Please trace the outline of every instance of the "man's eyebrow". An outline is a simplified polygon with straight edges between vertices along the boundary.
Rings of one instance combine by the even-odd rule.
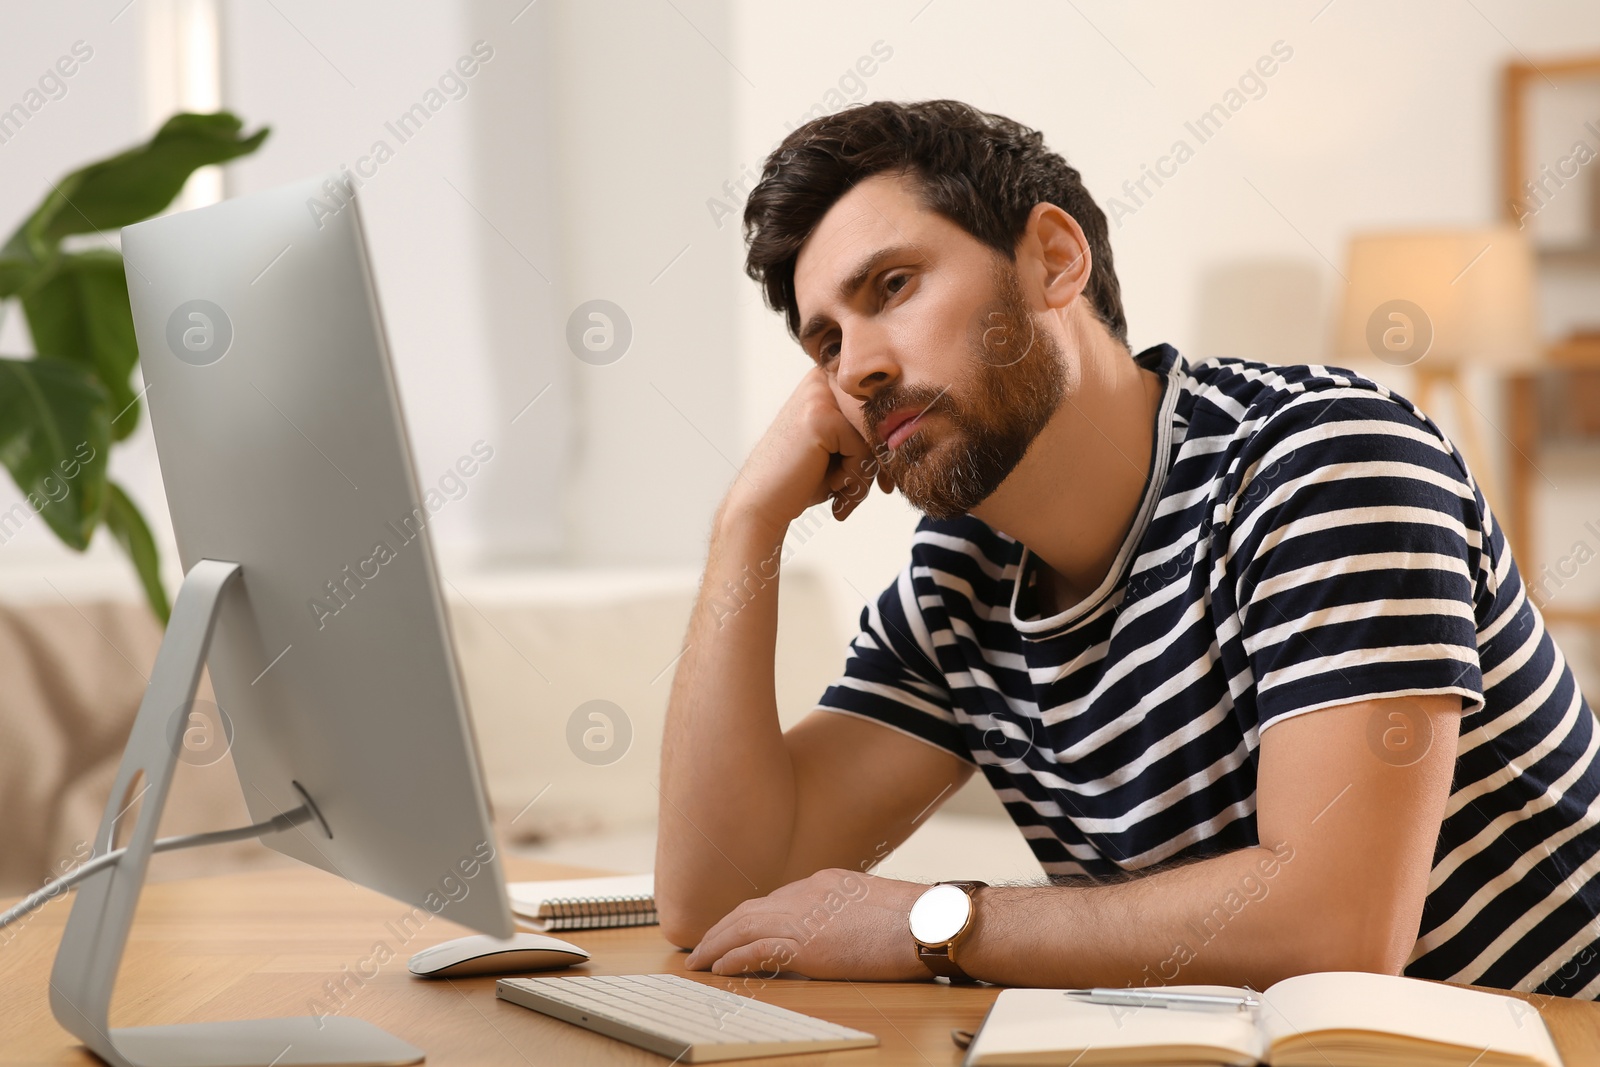
[[[919,250],[912,244],[901,244],[883,248],[871,253],[855,267],[836,289],[835,294],[840,301],[850,301],[865,283],[868,277],[886,261],[913,254],[921,258]],[[798,341],[803,346],[813,337],[827,328],[833,320],[821,314],[816,314],[809,319],[798,335]]]

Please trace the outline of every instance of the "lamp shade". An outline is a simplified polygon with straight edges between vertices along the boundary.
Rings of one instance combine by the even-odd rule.
[[[1535,316],[1533,255],[1526,236],[1514,226],[1363,233],[1353,236],[1348,249],[1345,290],[1337,338],[1339,358],[1377,358],[1394,366],[1409,366],[1424,361],[1438,368],[1505,368],[1529,365],[1538,359],[1539,347]]]

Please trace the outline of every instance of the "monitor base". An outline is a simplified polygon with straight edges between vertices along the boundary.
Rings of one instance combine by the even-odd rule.
[[[425,1057],[423,1051],[361,1019],[309,1016],[120,1029],[110,1031],[111,1041],[130,1063],[170,1065],[174,1067],[311,1067],[315,1065],[340,1065],[346,1067],[385,1067],[420,1063]]]
[[[94,856],[115,849],[118,820],[138,802],[139,810],[120,861],[85,878],[78,888],[51,973],[50,1000],[55,1019],[99,1058],[114,1067],[286,1067],[290,1065],[382,1065],[418,1063],[423,1051],[362,1020],[334,1016],[264,1019],[118,1029],[109,1027],[110,1001],[180,751],[182,739],[223,596],[234,586],[242,567],[236,562],[202,559],[188,572],[177,597],[95,840]],[[318,819],[287,832],[327,832]]]

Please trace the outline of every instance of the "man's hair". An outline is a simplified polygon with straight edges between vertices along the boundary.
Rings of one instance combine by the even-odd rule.
[[[1127,346],[1127,328],[1104,215],[1083,185],[1079,172],[1044,145],[1041,132],[953,99],[911,103],[877,102],[856,105],[797,127],[767,158],[761,179],[749,196],[742,221],[748,248],[745,273],[763,286],[767,306],[785,315],[791,335],[799,336],[799,313],[794,287],[795,264],[801,247],[830,208],[858,182],[881,173],[904,174],[915,180],[923,203],[1014,263],[1016,246],[1034,206],[1042,201],[1057,205],[1077,220],[1088,241],[1093,268],[1085,292],[1096,315],[1118,341]]]

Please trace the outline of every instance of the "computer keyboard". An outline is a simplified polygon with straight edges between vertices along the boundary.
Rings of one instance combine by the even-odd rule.
[[[756,1057],[876,1046],[879,1040],[873,1034],[844,1027],[675,975],[653,974],[621,976],[587,976],[499,979],[497,997],[687,1064]]]

